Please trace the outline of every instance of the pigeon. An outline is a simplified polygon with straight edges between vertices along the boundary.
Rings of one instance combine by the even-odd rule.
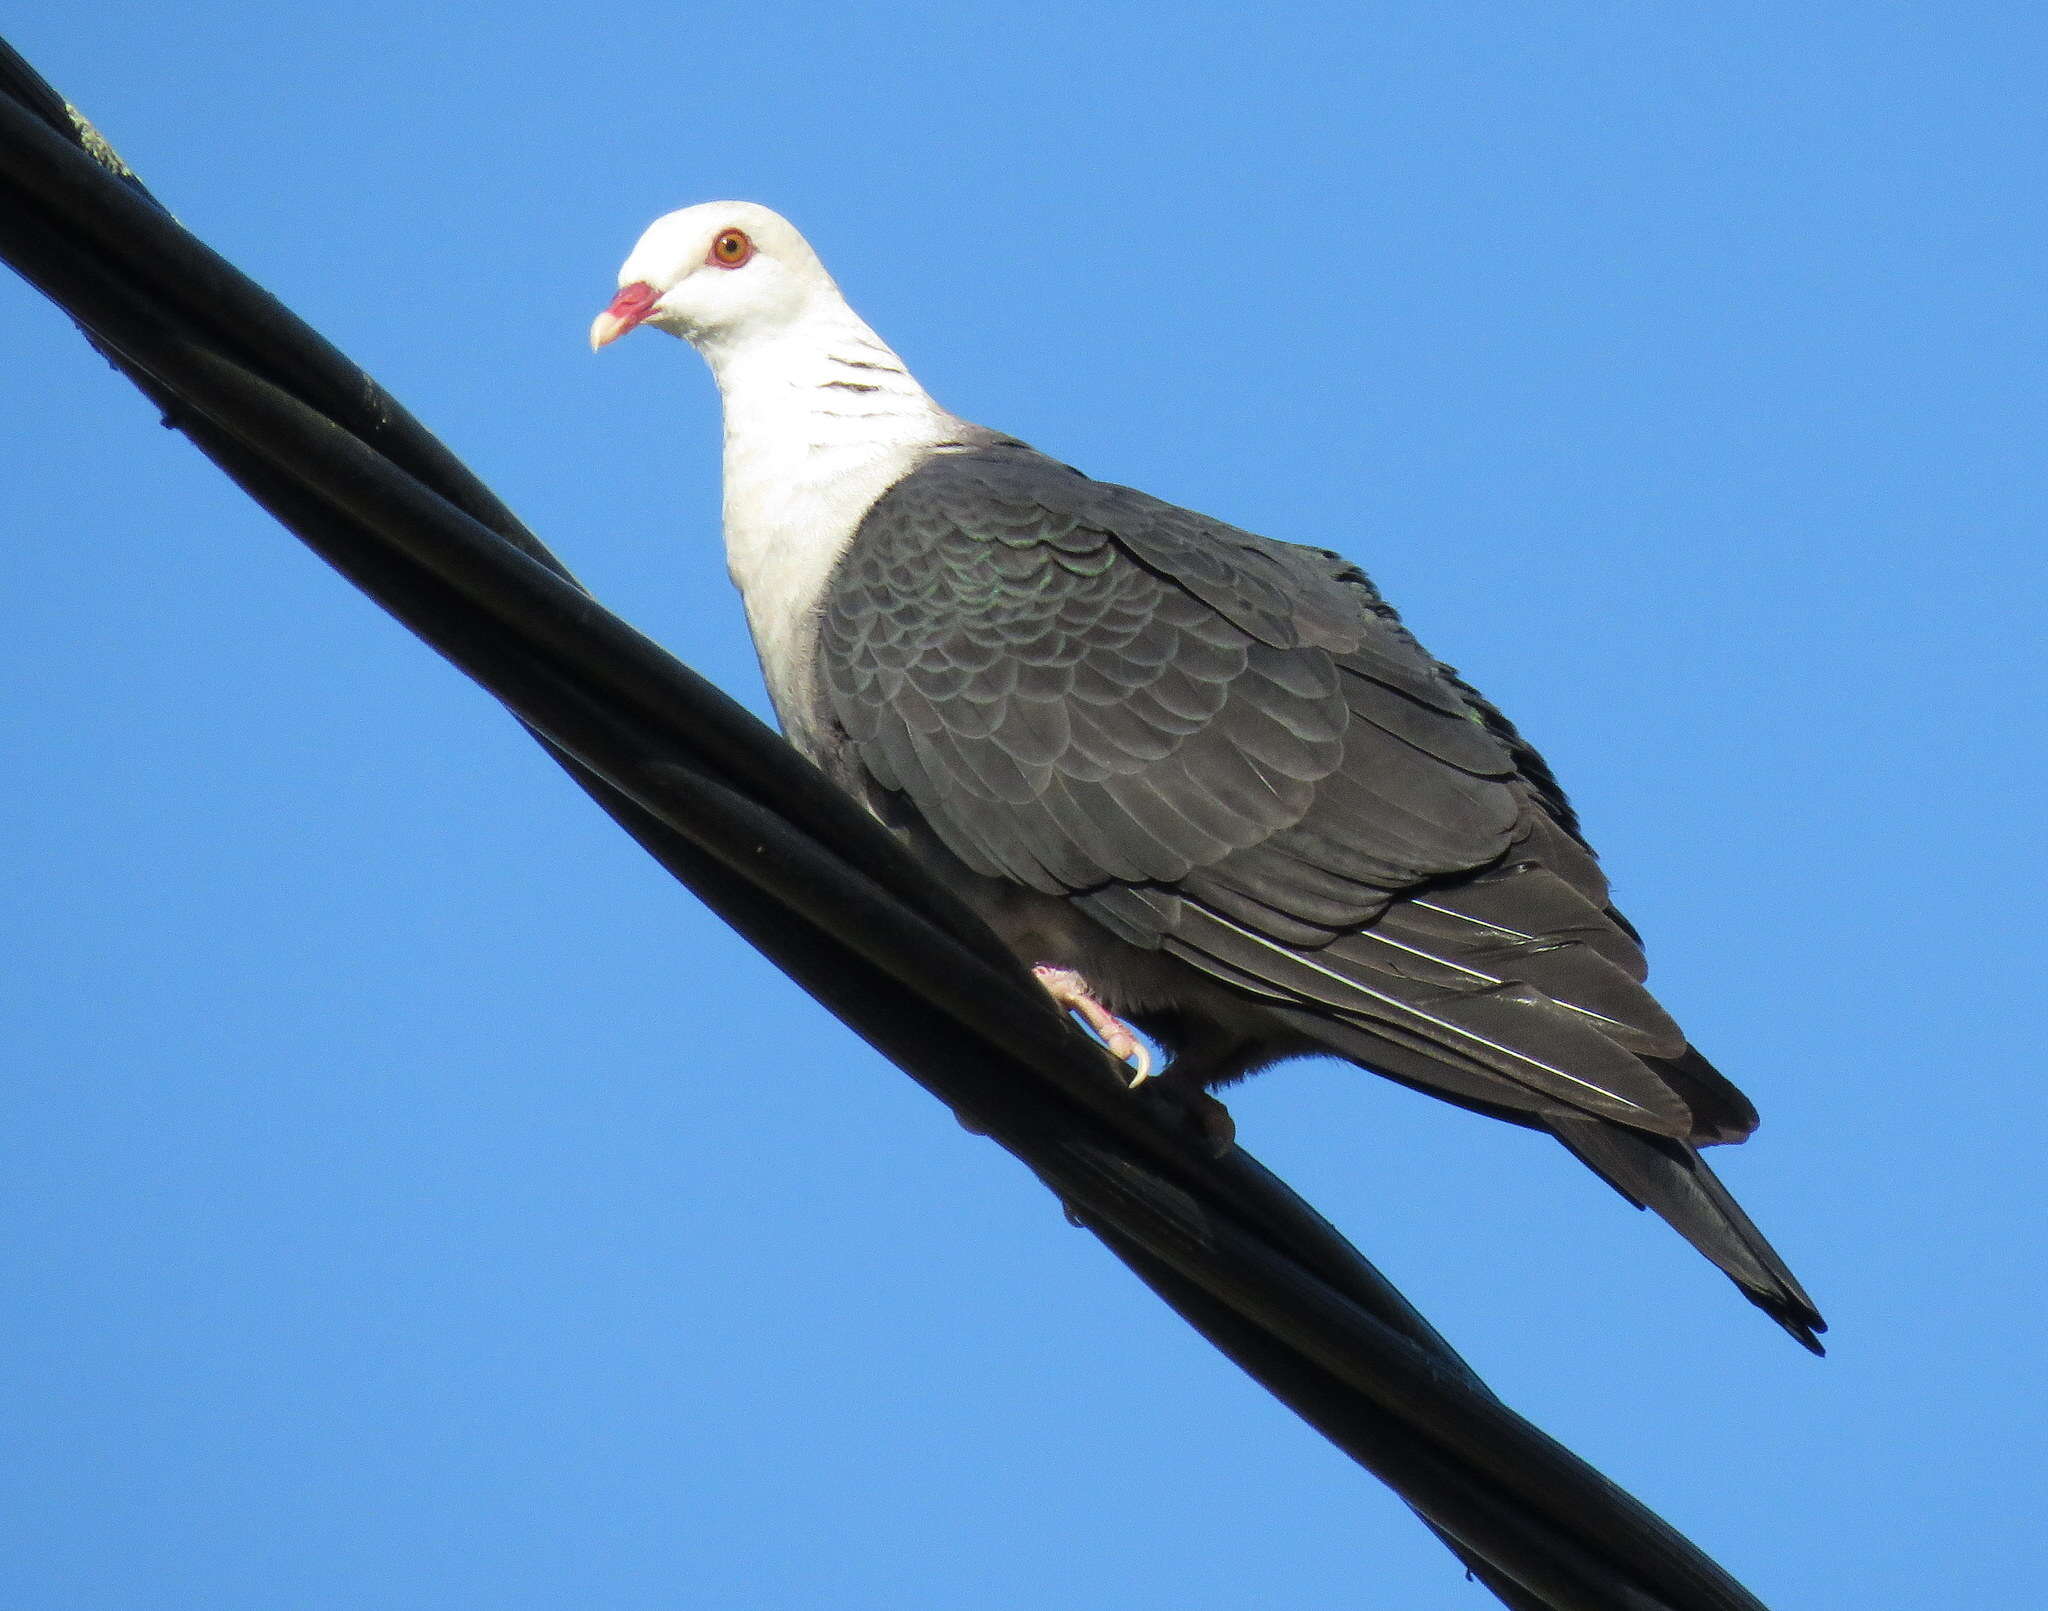
[[[1551,1134],[1631,1203],[1656,1211],[1791,1335],[1817,1354],[1824,1322],[1800,1284],[1698,1152],[1748,1137],[1758,1115],[1645,990],[1646,961],[1549,766],[1502,712],[1417,642],[1362,569],[1335,551],[1272,540],[1082,472],[941,407],[847,301],[811,246],[784,217],[756,203],[712,202],[664,215],[643,233],[589,335],[595,349],[644,324],[688,340],[708,362],[724,400],[724,536],[770,696],[787,737],[973,906],[1046,989],[1156,1088],[1179,1094],[1225,1147],[1230,1125],[1207,1092],[1289,1058],[1327,1054],[1473,1111]],[[1167,1056],[1155,1076],[1147,1039]]]

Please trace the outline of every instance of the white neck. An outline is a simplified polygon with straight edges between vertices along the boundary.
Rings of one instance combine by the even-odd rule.
[[[787,732],[802,744],[807,687],[818,634],[817,612],[829,574],[872,504],[937,445],[958,440],[966,425],[934,403],[897,357],[851,309],[836,301],[784,329],[738,341],[701,341],[724,401],[724,520],[729,572],[742,593],[768,690]]]

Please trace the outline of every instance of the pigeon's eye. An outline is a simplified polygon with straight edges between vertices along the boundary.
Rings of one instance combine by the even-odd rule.
[[[740,267],[750,259],[754,251],[754,244],[745,232],[736,228],[730,228],[718,233],[713,242],[706,261],[710,264],[729,269]]]

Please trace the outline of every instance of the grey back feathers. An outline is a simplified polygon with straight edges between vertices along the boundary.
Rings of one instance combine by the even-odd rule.
[[[1465,1106],[1551,1131],[1634,1201],[1655,1205],[1809,1347],[1819,1321],[1804,1293],[1692,1149],[1746,1136],[1756,1117],[1643,989],[1644,961],[1547,768],[1504,718],[1418,645],[1362,573],[1333,553],[1270,541],[1125,488],[1096,482],[1018,444],[934,452],[875,501],[830,575],[818,618],[815,732],[832,734],[821,760],[969,873],[1082,913],[1103,941],[1175,963],[1202,987],[1177,990],[1155,969],[1097,981],[1114,1007],[1179,1051],[1173,1073],[1212,1084],[1289,1054],[1326,1049]]]

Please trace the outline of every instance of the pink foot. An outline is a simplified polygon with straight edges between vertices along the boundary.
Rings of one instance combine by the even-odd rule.
[[[1129,1084],[1134,1090],[1153,1075],[1152,1055],[1128,1025],[1111,1013],[1094,995],[1081,975],[1075,970],[1042,964],[1033,968],[1034,977],[1062,1008],[1078,1013],[1115,1057],[1135,1065]]]

